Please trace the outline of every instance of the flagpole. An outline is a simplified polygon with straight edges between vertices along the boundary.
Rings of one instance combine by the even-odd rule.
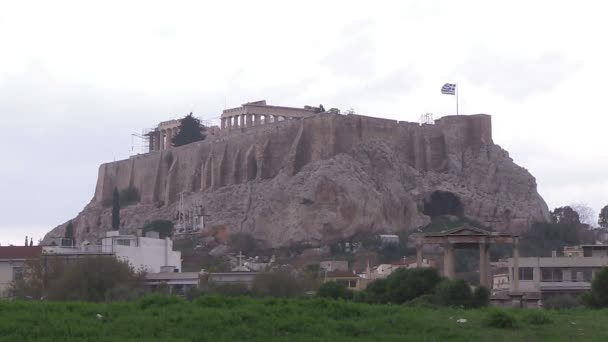
[[[457,115],[459,115],[459,111],[458,96],[458,84],[456,84],[456,109]]]

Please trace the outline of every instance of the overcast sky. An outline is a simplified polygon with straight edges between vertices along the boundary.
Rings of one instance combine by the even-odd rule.
[[[528,169],[537,179],[540,193],[551,208],[577,202],[589,204],[596,211],[608,202],[608,168],[606,91],[608,76],[606,38],[608,28],[603,1],[296,1],[96,1],[0,1],[0,243],[22,243],[25,235],[38,239],[55,226],[77,215],[93,196],[99,163],[126,158],[133,152],[131,134],[154,126],[160,121],[179,117],[191,112],[208,119],[219,117],[222,109],[265,98],[270,104],[296,106],[323,104],[327,108],[355,109],[357,113],[416,122],[422,113],[431,112],[435,118],[455,113],[454,97],[439,94],[443,82],[459,83],[461,114],[487,113],[493,116],[494,141],[508,151],[516,163]]]

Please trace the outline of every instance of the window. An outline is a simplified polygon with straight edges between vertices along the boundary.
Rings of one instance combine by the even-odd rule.
[[[117,239],[119,240],[115,240],[117,245],[128,246],[130,246],[130,240],[128,239]]]
[[[592,268],[588,267],[584,267],[586,268],[573,268],[571,269],[572,275],[572,281],[577,282],[591,282],[592,280]]]
[[[543,267],[545,268],[541,268],[541,281],[546,282],[559,282],[563,281],[563,275],[562,268],[550,267]]]
[[[23,279],[23,267],[13,267],[13,279],[14,281],[18,281]]]
[[[519,279],[522,280],[533,280],[533,268],[531,267],[520,267],[519,270]]]

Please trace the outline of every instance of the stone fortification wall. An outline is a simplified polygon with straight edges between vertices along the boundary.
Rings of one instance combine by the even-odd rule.
[[[400,161],[404,162],[420,171],[444,171],[450,166],[458,168],[458,162],[449,165],[448,152],[491,144],[491,118],[487,115],[455,116],[442,118],[434,125],[421,125],[414,123],[356,115],[319,114],[312,117],[299,120],[287,120],[265,125],[242,128],[215,139],[191,144],[186,146],[134,156],[129,159],[100,165],[93,203],[100,205],[111,200],[112,192],[115,187],[119,188],[136,187],[140,193],[142,203],[164,205],[175,202],[180,191],[212,191],[228,185],[245,183],[249,181],[274,178],[282,169],[292,176],[309,163],[330,158],[340,153],[348,153],[358,144],[374,140],[382,141],[395,150]]]
[[[186,192],[187,199],[201,204],[208,215],[204,235],[215,232],[250,233],[263,245],[274,247],[288,246],[295,243],[319,246],[363,232],[393,233],[405,229],[415,229],[428,224],[432,211],[466,216],[498,230],[522,231],[536,221],[547,220],[547,206],[537,192],[535,179],[523,168],[513,163],[507,152],[492,142],[490,115],[445,116],[430,125],[363,116],[321,113],[304,118],[236,128],[209,137],[204,141],[162,151],[156,151],[101,165],[93,199],[73,221],[77,240],[92,239],[111,228],[111,198],[114,189],[136,188],[140,195],[140,201],[121,210],[121,229],[130,232],[155,219],[174,220],[180,193]],[[48,233],[47,237],[63,236],[65,223]],[[435,193],[450,193],[439,197],[438,203],[432,199]]]

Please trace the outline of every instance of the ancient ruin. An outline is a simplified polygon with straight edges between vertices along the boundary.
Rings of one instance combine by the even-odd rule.
[[[464,215],[498,231],[517,232],[527,229],[533,222],[548,220],[548,209],[537,192],[535,179],[523,168],[515,164],[506,152],[492,141],[491,117],[485,114],[445,116],[428,125],[352,114],[346,115],[322,112],[312,107],[299,108],[270,106],[263,100],[223,111],[220,125],[203,141],[168,149],[167,139],[176,133],[176,123],[168,122],[159,126],[157,139],[152,138],[149,153],[135,155],[128,159],[100,165],[94,198],[73,221],[76,238],[81,241],[110,229],[111,196],[114,189],[137,189],[139,202],[121,209],[122,230],[133,231],[149,221],[160,218],[177,221],[176,213],[180,198],[200,204],[206,213],[204,235],[219,231],[251,234],[263,246],[276,247],[298,244],[317,246],[361,232],[393,232],[422,228],[435,215]],[[51,231],[47,236],[62,236],[64,224]]]

